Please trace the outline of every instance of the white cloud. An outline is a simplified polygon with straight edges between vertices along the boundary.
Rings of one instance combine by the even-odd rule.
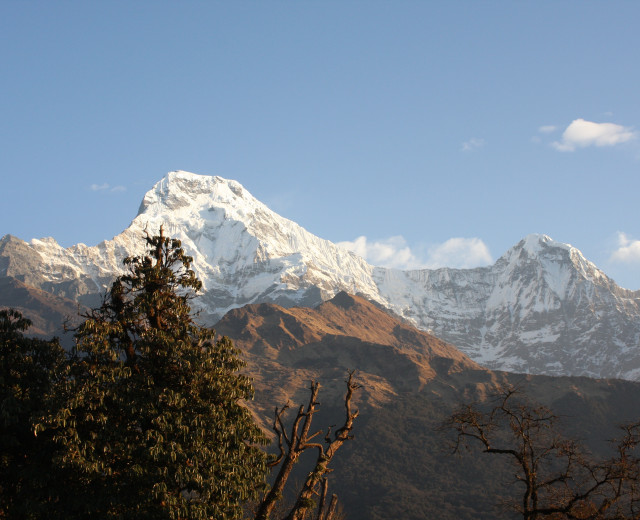
[[[554,125],[546,125],[538,127],[538,131],[541,133],[551,133],[555,131],[556,131],[557,127]]]
[[[472,151],[479,148],[483,147],[485,143],[484,139],[474,137],[467,141],[462,144],[461,151],[468,152]]]
[[[405,240],[402,236],[396,236],[376,241],[370,241],[364,236],[360,236],[352,242],[347,241],[337,243],[338,246],[351,251],[364,258],[368,262],[373,265],[401,269],[409,269],[421,267],[421,262],[411,251]]]
[[[362,257],[373,265],[398,269],[437,268],[441,267],[470,268],[491,264],[493,261],[488,248],[480,238],[452,238],[441,244],[433,245],[427,248],[424,255],[415,254],[401,235],[375,241],[369,241],[365,236],[361,236],[352,241],[339,242],[337,246],[350,250]]]
[[[96,184],[92,184],[89,188],[93,191],[101,191],[106,190],[109,188],[109,184],[107,183],[105,183],[100,185]]]
[[[439,267],[445,267],[468,268],[491,264],[493,260],[486,244],[480,238],[452,238],[441,244],[428,249],[428,264],[430,268]]]
[[[618,232],[618,248],[611,254],[610,261],[626,263],[640,263],[640,240],[631,239],[629,236],[622,232]]]
[[[631,130],[630,128],[612,123],[597,123],[585,120],[580,118],[575,120],[567,127],[563,133],[561,141],[552,142],[552,146],[557,150],[562,151],[573,151],[577,148],[581,148],[591,146],[612,146],[632,140],[637,136],[637,132]]]
[[[126,187],[125,187],[121,185],[118,185],[111,188],[110,192],[122,192],[126,191]]]

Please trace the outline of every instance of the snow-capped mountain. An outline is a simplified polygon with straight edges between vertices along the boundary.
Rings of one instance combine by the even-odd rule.
[[[635,380],[640,379],[640,291],[630,291],[619,287],[574,247],[554,241],[546,235],[529,235],[501,257],[493,266],[473,269],[449,269],[406,271],[374,270],[374,278],[381,292],[403,316],[412,318],[419,326],[454,344],[478,363],[494,369],[552,375],[585,375],[593,377],[618,377]]]
[[[53,238],[35,239],[28,244],[12,236],[6,235],[0,243],[0,275],[11,276],[59,295],[89,303],[93,296],[105,290],[114,276],[122,272],[122,260],[127,256],[143,253],[145,245],[141,239],[146,231],[154,235],[163,224],[165,235],[178,238],[194,260],[193,268],[203,283],[204,294],[199,298],[198,307],[210,321],[216,321],[229,310],[249,303],[274,302],[284,305],[314,305],[330,298],[340,291],[359,292],[372,299],[383,302],[371,275],[373,269],[362,258],[308,232],[295,223],[274,213],[235,181],[183,172],[170,172],[145,195],[136,217],[128,228],[117,236],[94,247],[78,244],[65,250]]]
[[[491,266],[482,268],[399,271],[372,266],[358,256],[312,234],[264,206],[235,181],[182,172],[171,172],[147,193],[131,226],[113,239],[92,247],[80,244],[64,249],[51,238],[25,242],[7,234],[0,242],[0,276],[10,276],[41,289],[91,305],[121,270],[123,257],[143,253],[143,232],[155,233],[162,224],[167,235],[179,238],[194,261],[194,270],[203,282],[204,291],[197,303],[203,321],[213,323],[229,310],[248,303],[275,302],[284,306],[317,304],[342,291],[357,293],[384,306],[456,346],[473,359],[491,368],[538,373],[640,379],[640,293],[622,289],[583,257],[578,250],[542,235],[529,235]]]

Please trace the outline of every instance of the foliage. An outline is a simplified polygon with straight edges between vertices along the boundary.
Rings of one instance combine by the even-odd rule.
[[[64,376],[66,367],[64,352],[56,339],[48,341],[26,337],[24,333],[32,323],[16,310],[0,310],[0,518],[32,518],[47,509],[48,477],[52,477],[50,464],[53,448],[50,438],[45,435],[36,438],[33,429],[34,420],[46,409],[53,386]]]
[[[179,241],[163,237],[162,227],[158,236],[146,236],[148,254],[124,259],[128,272],[114,282],[101,307],[91,312],[76,332],[76,344],[71,363],[71,376],[58,394],[59,408],[39,429],[55,428],[55,441],[60,445],[59,464],[73,472],[78,481],[75,511],[64,511],[75,516],[107,518],[236,519],[242,516],[241,503],[263,489],[267,471],[266,456],[259,446],[267,441],[241,402],[254,396],[249,378],[236,373],[245,365],[237,358],[238,352],[227,337],[216,339],[213,331],[198,326],[192,319],[189,300],[201,286]]]
[[[454,452],[474,444],[487,453],[505,456],[515,468],[518,497],[509,504],[526,520],[539,518],[592,520],[615,519],[640,519],[640,495],[638,487],[640,480],[640,460],[636,453],[640,440],[640,423],[623,425],[621,438],[613,442],[614,453],[609,459],[595,460],[577,441],[566,438],[558,432],[557,424],[558,418],[549,407],[533,404],[519,397],[517,389],[508,386],[501,390],[487,411],[475,404],[465,405],[452,415],[445,425],[455,432]]]

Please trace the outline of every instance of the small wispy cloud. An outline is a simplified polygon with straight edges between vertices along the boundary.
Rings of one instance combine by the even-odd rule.
[[[390,268],[400,269],[437,268],[443,267],[462,268],[470,268],[492,264],[493,260],[486,244],[480,238],[452,238],[440,244],[434,244],[427,248],[424,254],[420,254],[413,251],[402,236],[396,236],[385,239],[372,241],[361,235],[353,241],[338,242],[338,246],[354,252],[373,265]]]
[[[122,192],[126,191],[126,187],[121,185],[111,187],[107,182],[102,184],[91,184],[90,189],[92,191],[108,191],[113,193]]]
[[[466,152],[470,152],[477,149],[482,148],[485,144],[485,140],[480,138],[475,138],[475,137],[463,143],[461,147],[461,151]]]
[[[559,151],[565,151],[569,152],[574,151],[578,148],[583,148],[591,146],[601,147],[608,146],[614,146],[631,140],[637,137],[637,132],[633,131],[631,128],[612,123],[598,123],[584,120],[580,118],[575,120],[564,130],[561,140],[551,143],[552,147]]]
[[[538,132],[547,134],[548,133],[552,133],[556,131],[557,127],[554,125],[543,125],[538,128]]]
[[[640,240],[633,239],[623,232],[618,232],[618,247],[612,254],[609,261],[624,263],[640,263]]]
[[[541,134],[550,134],[556,131],[557,130],[557,126],[553,125],[544,125],[538,127],[538,133]],[[543,141],[542,137],[538,135],[535,135],[531,137],[531,142],[538,144],[542,143]]]

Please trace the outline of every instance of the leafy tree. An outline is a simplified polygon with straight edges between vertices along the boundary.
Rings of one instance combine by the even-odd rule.
[[[488,409],[476,404],[465,405],[450,417],[445,426],[455,432],[454,453],[464,447],[477,446],[486,453],[505,457],[514,467],[519,498],[508,504],[526,520],[546,518],[555,520],[568,519],[583,520],[640,519],[640,460],[636,451],[640,444],[640,422],[621,426],[622,436],[611,442],[615,452],[609,459],[595,460],[579,443],[560,434],[557,427],[558,417],[547,407],[531,403],[520,396],[516,388],[506,387],[499,392]]]
[[[53,445],[48,435],[35,436],[33,424],[46,408],[53,387],[65,374],[65,358],[64,351],[56,339],[48,341],[24,336],[31,323],[16,310],[0,310],[0,518],[32,518],[43,514],[48,506],[48,493],[51,488],[52,473],[50,463],[53,451]]]
[[[79,483],[73,511],[62,511],[75,517],[102,518],[238,519],[242,514],[241,503],[263,490],[268,469],[266,455],[259,446],[267,441],[242,402],[254,396],[250,379],[237,373],[245,365],[237,357],[238,352],[226,336],[216,340],[214,331],[198,326],[192,319],[189,301],[202,285],[191,268],[192,259],[184,253],[179,240],[166,238],[161,227],[159,236],[145,237],[148,248],[147,255],[126,258],[124,263],[129,272],[116,279],[101,306],[90,313],[76,332],[70,377],[59,394],[59,409],[39,429],[55,428],[55,438],[61,449],[58,460],[63,467],[72,470]]]

